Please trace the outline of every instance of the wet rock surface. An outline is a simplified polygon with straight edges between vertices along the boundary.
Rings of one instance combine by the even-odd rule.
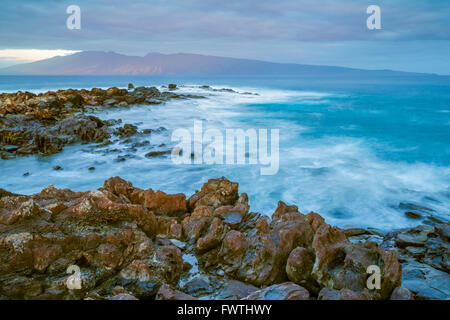
[[[191,99],[205,98],[201,96],[181,94],[170,91],[162,92],[155,87],[139,87],[129,86],[129,90],[112,87],[106,90],[95,88],[88,90],[66,90],[50,91],[38,94],[28,92],[4,93],[0,94],[0,158],[4,160],[13,159],[17,156],[22,156],[34,154],[46,155],[60,152],[67,145],[78,143],[111,143],[110,138],[115,135],[121,139],[126,139],[138,133],[137,127],[132,124],[125,124],[121,127],[115,129],[111,128],[121,120],[105,121],[89,114],[98,110],[112,108],[124,108],[134,104],[145,105],[161,104],[173,99]]]
[[[84,192],[75,192],[50,186],[35,195],[27,196],[12,194],[0,189],[0,299],[101,299],[122,300],[145,299],[181,300],[194,299],[255,299],[262,300],[285,299],[307,300],[314,299],[350,300],[361,299],[448,299],[448,226],[443,225],[398,231],[385,235],[382,245],[368,240],[352,242],[343,230],[329,225],[318,213],[302,214],[297,207],[280,203],[271,218],[250,211],[247,194],[238,192],[238,184],[223,178],[209,180],[202,188],[189,198],[182,194],[167,194],[161,191],[139,189],[119,177],[109,178],[99,190]],[[381,273],[381,289],[368,290],[366,283],[369,274],[365,271],[369,265],[378,265]],[[78,268],[79,289],[67,285],[74,275],[68,272],[70,266]]]
[[[450,299],[450,247],[448,235],[450,224],[436,223],[433,225],[420,225],[416,227],[407,229],[401,229],[387,234],[384,238],[382,246],[386,248],[394,248],[398,253],[399,260],[402,264],[403,268],[402,276],[403,286],[408,289],[414,294],[416,299]]]

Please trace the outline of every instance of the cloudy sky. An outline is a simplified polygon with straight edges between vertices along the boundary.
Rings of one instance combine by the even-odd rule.
[[[74,52],[80,50],[102,50],[134,55],[144,55],[150,52],[173,53],[184,52],[257,59],[268,61],[347,66],[370,69],[385,69],[450,74],[450,0],[299,0],[134,0],[69,0],[0,0],[0,67]],[[66,26],[66,7],[74,4],[81,8],[81,30],[69,30]],[[381,8],[381,30],[368,30],[366,26],[367,7],[374,4]]]

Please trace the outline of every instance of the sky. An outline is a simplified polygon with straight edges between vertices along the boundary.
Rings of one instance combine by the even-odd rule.
[[[42,0],[38,1],[22,0],[0,0],[0,67],[81,51],[92,50],[111,51],[132,55],[144,55],[150,52],[171,53],[181,52],[294,63],[344,66],[368,69],[386,69],[443,74],[450,75],[450,0],[275,0],[136,0],[132,1],[114,0]],[[69,30],[65,22],[69,16],[65,11],[69,5],[78,5],[81,10],[81,30]],[[369,30],[365,23],[370,15],[365,12],[369,5],[378,5],[381,10],[381,30]]]

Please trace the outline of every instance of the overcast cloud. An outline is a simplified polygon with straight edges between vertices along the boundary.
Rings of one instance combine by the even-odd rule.
[[[382,0],[369,1],[353,0],[278,0],[274,1],[256,0],[139,0],[135,1],[101,0],[92,1],[80,0],[43,0],[39,1],[19,0],[1,0],[0,5],[0,49],[32,49],[103,50],[138,55],[143,55],[151,51],[167,53],[186,52],[259,59],[272,61],[351,66],[374,69],[381,68],[450,74],[450,1],[446,0]],[[371,4],[380,5],[382,12],[382,30],[367,30],[366,25],[366,7]],[[82,29],[70,31],[66,27],[66,7],[72,4],[80,5],[82,12]],[[0,66],[12,63],[0,58]]]

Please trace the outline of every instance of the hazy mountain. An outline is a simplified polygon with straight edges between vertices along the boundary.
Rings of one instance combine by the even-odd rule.
[[[413,73],[399,72],[387,70],[372,71],[340,67],[326,66],[319,66],[296,64],[276,63],[253,60],[180,53],[176,54],[170,54],[150,53],[144,57],[136,56],[129,56],[112,52],[86,51],[66,56],[60,56],[31,63],[22,64],[0,69],[0,74],[60,75],[244,75],[248,76],[255,75],[286,76],[321,76],[340,77],[405,76],[414,75]]]

